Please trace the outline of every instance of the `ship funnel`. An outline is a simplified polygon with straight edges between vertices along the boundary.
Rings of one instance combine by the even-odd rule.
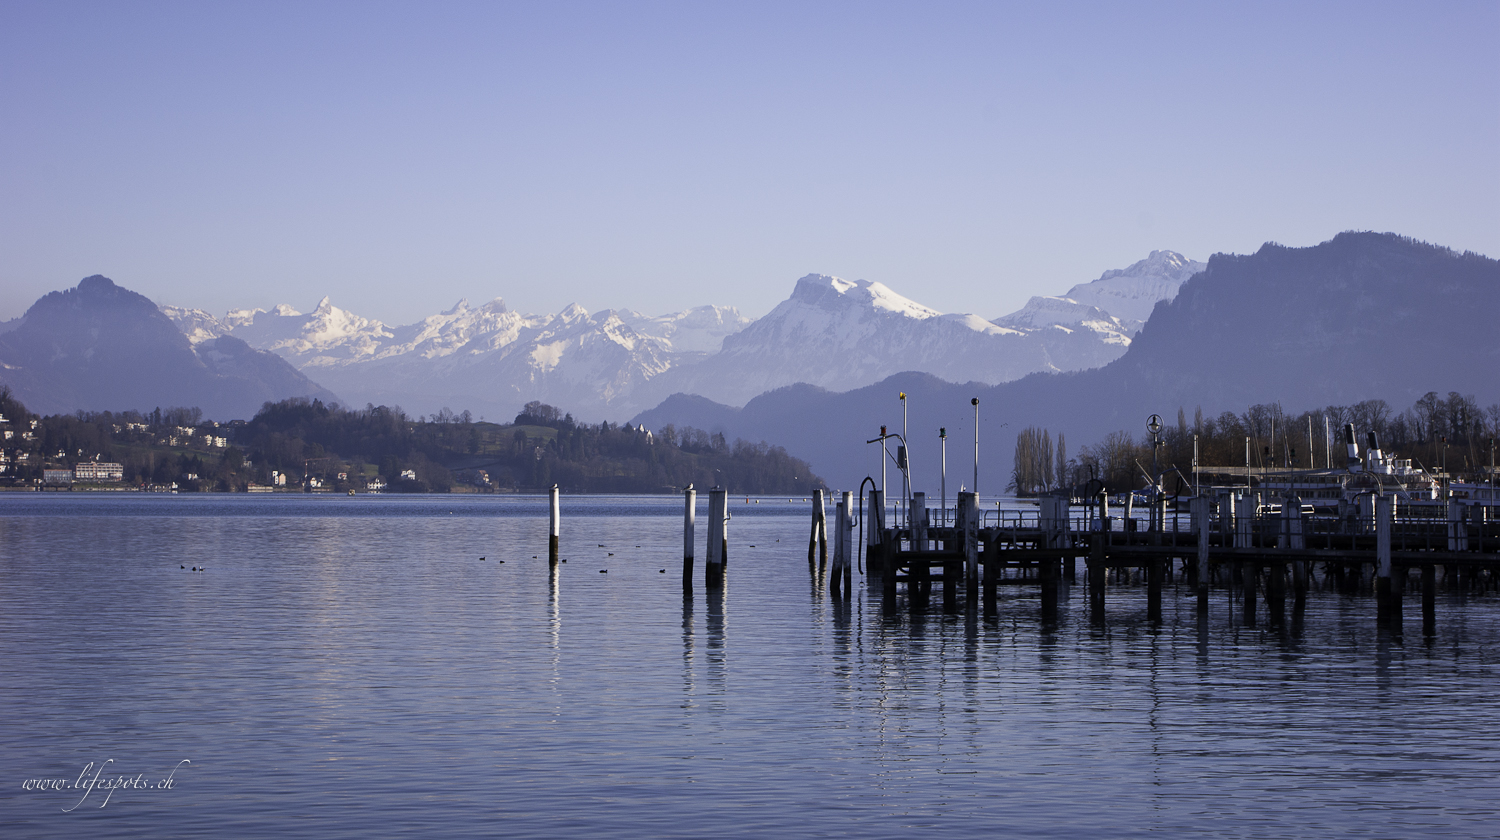
[[[1371,472],[1387,473],[1389,471],[1384,461],[1384,456],[1380,449],[1376,432],[1372,430],[1367,435],[1368,446],[1366,455],[1367,467]]]
[[[1346,423],[1344,427],[1344,435],[1347,448],[1348,458],[1348,466],[1352,469],[1356,469],[1360,463],[1358,448],[1355,438],[1354,428],[1352,423]]]

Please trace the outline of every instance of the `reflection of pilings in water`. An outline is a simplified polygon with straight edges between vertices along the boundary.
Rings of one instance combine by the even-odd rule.
[[[706,650],[709,680],[722,688],[727,675],[726,592],[727,586],[721,575],[717,584],[708,588],[707,593]]]
[[[695,652],[695,635],[694,606],[693,595],[691,589],[686,589],[683,593],[682,613],[681,624],[683,648],[683,667],[684,691],[690,698],[694,690],[696,683],[693,661]]]
[[[549,593],[548,597],[549,617],[549,644],[552,654],[552,674],[549,682],[555,690],[560,682],[560,606],[559,573],[557,565],[552,565],[549,570]]]

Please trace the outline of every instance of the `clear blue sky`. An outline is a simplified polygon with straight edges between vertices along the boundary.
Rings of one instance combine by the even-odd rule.
[[[468,299],[503,297],[517,310],[628,307],[656,314],[712,301],[763,315],[808,271],[880,281],[932,307],[993,317],[1166,247],[1203,260],[1213,251],[1250,252],[1266,240],[1309,246],[1347,229],[1387,230],[1500,257],[1500,2],[1473,3],[683,3],[0,2],[0,319],[18,316],[37,296],[99,272],[158,301],[213,310],[286,302],[307,310],[324,294],[357,313],[402,324]]]

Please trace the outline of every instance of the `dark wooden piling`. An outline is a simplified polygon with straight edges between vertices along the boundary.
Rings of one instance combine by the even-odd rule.
[[[1248,627],[1254,627],[1256,623],[1258,575],[1259,571],[1258,564],[1252,563],[1242,563],[1241,565],[1243,623]]]
[[[894,576],[894,568],[887,570],[887,565],[895,563],[894,554],[887,543],[881,512],[878,508],[883,504],[883,496],[869,495],[857,501],[864,506],[865,571],[867,588],[873,589],[878,581],[883,587],[884,579]]]
[[[1158,625],[1162,620],[1163,564],[1163,560],[1151,560],[1147,565],[1147,621]]]
[[[1265,575],[1266,598],[1269,622],[1271,626],[1279,626],[1284,619],[1285,589],[1286,568],[1282,562],[1273,562],[1266,565]]]
[[[998,528],[986,529],[984,540],[984,558],[982,574],[982,595],[984,612],[989,616],[997,613],[997,587],[1000,570],[1003,565]]]
[[[842,565],[842,591],[847,594],[852,591],[852,577],[854,549],[857,538],[854,531],[856,524],[854,520],[854,493],[846,490],[843,494],[847,530],[845,549]]]
[[[1196,497],[1191,503],[1194,526],[1198,537],[1195,582],[1198,615],[1202,617],[1207,616],[1209,607],[1209,580],[1210,510],[1211,500],[1205,497]]]
[[[1101,530],[1092,535],[1091,551],[1087,569],[1087,573],[1089,584],[1091,621],[1098,623],[1104,621],[1105,611],[1106,559],[1106,543],[1108,539],[1110,523],[1107,517],[1101,519]]]
[[[1422,619],[1424,636],[1430,636],[1435,635],[1435,604],[1436,582],[1435,565],[1429,562],[1423,564],[1421,570],[1422,602]]]
[[[696,492],[691,485],[684,490],[684,552],[682,584],[684,591],[691,591],[694,561],[696,498]]]

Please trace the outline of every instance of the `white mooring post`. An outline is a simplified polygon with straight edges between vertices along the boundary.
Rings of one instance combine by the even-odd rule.
[[[684,491],[684,536],[683,589],[687,590],[691,589],[694,561],[696,492],[691,484]]]
[[[1392,496],[1382,496],[1375,500],[1376,566],[1377,621],[1381,624],[1390,623],[1394,617],[1394,608],[1399,608],[1392,585],[1393,566],[1391,536],[1394,506]]]
[[[707,586],[714,587],[722,583],[726,550],[727,489],[715,487],[709,491],[709,497],[706,581]]]
[[[555,565],[559,562],[560,539],[560,498],[558,485],[554,484],[549,491],[549,565]]]

